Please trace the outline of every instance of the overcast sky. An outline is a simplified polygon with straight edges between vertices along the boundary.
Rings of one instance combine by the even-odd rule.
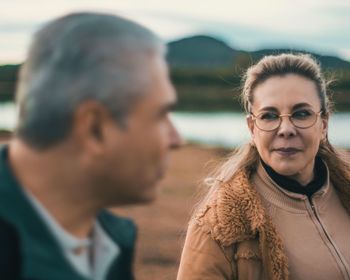
[[[226,42],[234,48],[248,50],[277,47],[292,48],[299,48],[325,54],[336,55],[350,61],[350,0],[207,0],[176,0],[172,1],[160,0],[56,0],[0,0],[0,64],[9,63],[21,63],[24,59],[31,36],[42,24],[55,17],[74,11],[102,11],[122,15],[145,25],[160,35],[166,42],[194,34],[203,34],[212,35]]]

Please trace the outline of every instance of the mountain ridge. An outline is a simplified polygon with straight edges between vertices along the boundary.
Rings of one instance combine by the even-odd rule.
[[[192,35],[194,36],[185,37],[168,43],[168,53],[167,58],[171,67],[180,68],[198,69],[199,68],[229,68],[236,64],[245,67],[254,63],[266,55],[285,53],[305,53],[310,54],[316,58],[324,69],[350,69],[350,61],[347,61],[336,56],[328,55],[321,55],[316,52],[312,52],[300,49],[286,48],[266,48],[254,51],[240,50],[230,46],[223,41],[212,36],[206,35]]]

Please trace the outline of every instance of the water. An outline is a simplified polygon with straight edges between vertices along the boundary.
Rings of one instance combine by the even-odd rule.
[[[249,140],[250,136],[246,125],[245,116],[241,113],[180,113],[178,112],[173,114],[172,118],[181,135],[187,140],[194,141],[210,145],[228,147],[236,146],[244,143]]]
[[[250,140],[250,135],[246,123],[246,115],[239,113],[175,113],[173,117],[176,126],[186,139],[196,141],[207,144],[229,147],[240,145]],[[330,120],[329,127],[329,136],[330,142],[336,146],[350,148],[350,112],[348,113],[338,113],[333,115]]]
[[[17,113],[16,106],[12,103],[0,103],[0,130],[2,129],[11,130],[15,127],[17,118]]]
[[[232,147],[242,144],[249,141],[250,137],[246,122],[245,115],[241,113],[190,113],[176,112],[172,114],[173,120],[181,135],[187,140],[215,146]],[[332,144],[342,147],[350,148],[350,113],[337,113],[331,117],[329,127],[329,137]],[[13,130],[16,124],[17,112],[15,105],[12,103],[0,103],[0,129]]]

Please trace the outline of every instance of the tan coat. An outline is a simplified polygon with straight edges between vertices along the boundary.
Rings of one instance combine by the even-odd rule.
[[[263,279],[282,280],[321,279],[350,279],[350,219],[349,215],[350,203],[350,186],[348,178],[341,178],[330,172],[335,188],[330,180],[312,197],[313,207],[305,196],[288,193],[275,184],[268,176],[263,168],[259,166],[258,171],[249,179],[245,173],[240,173],[231,181],[220,186],[210,202],[194,217],[190,223],[182,255],[177,280],[185,280],[248,279],[252,280]]]

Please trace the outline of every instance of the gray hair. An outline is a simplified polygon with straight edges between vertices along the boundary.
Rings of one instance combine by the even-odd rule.
[[[50,146],[62,140],[69,133],[75,108],[84,101],[93,99],[101,103],[109,110],[119,125],[124,125],[127,114],[134,103],[141,95],[145,94],[145,89],[151,82],[147,72],[147,66],[151,57],[158,55],[164,57],[166,49],[162,41],[151,31],[133,22],[114,15],[94,13],[75,13],[54,20],[36,33],[28,54],[28,58],[21,70],[16,94],[19,107],[19,121],[16,132],[18,136],[32,146],[43,148]]]

